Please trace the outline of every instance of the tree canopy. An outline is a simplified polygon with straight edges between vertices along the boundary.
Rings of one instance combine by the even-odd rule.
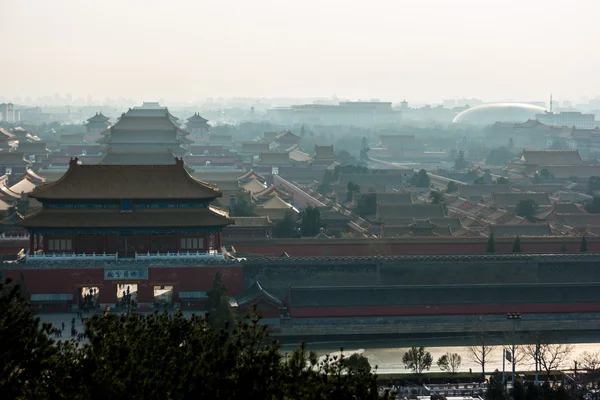
[[[208,297],[207,308],[208,311],[207,320],[210,326],[215,329],[224,329],[228,330],[233,328],[235,317],[229,303],[229,297],[227,293],[227,287],[223,281],[220,273],[216,273],[213,282],[212,290],[207,293]]]
[[[496,251],[495,245],[494,234],[492,233],[490,233],[488,239],[486,250],[487,253],[495,253]]]
[[[450,181],[447,186],[447,188],[446,192],[448,193],[452,193],[457,191],[458,190],[458,186],[454,181]]]
[[[304,212],[302,217],[301,230],[301,235],[304,237],[311,237],[317,235],[321,229],[322,225],[320,214],[320,210],[315,207],[309,206]]]
[[[368,193],[360,196],[355,210],[361,217],[365,217],[367,215],[374,215],[377,211],[377,197],[376,193]]]
[[[537,203],[534,199],[523,199],[518,202],[515,210],[515,214],[522,217],[526,218],[528,221],[533,222],[536,220],[536,215],[539,207]]]
[[[285,356],[281,351],[278,343],[270,338],[266,327],[250,315],[250,322],[238,322],[232,332],[213,329],[203,317],[195,316],[186,319],[180,311],[172,315],[165,313],[117,315],[112,313],[94,315],[85,322],[89,343],[78,346],[74,340],[58,343],[48,337],[49,325],[40,325],[27,304],[18,294],[18,290],[0,291],[0,331],[3,339],[0,343],[2,359],[0,366],[0,391],[5,399],[27,399],[38,398],[71,399],[211,399],[379,399],[376,376],[365,368],[350,369],[340,357],[317,358],[316,354],[307,352],[303,346]]]
[[[413,347],[403,354],[402,361],[407,368],[411,369],[414,373],[419,374],[426,370],[430,369],[433,362],[432,356],[430,352],[426,351],[424,347]]]
[[[488,165],[504,166],[507,162],[511,161],[514,157],[514,153],[507,147],[497,147],[499,148],[492,149],[484,162]]]
[[[458,170],[462,170],[467,168],[471,165],[470,164],[469,162],[465,160],[465,153],[463,150],[459,151],[454,164],[453,169]]]
[[[410,184],[414,186],[424,188],[428,188],[430,185],[430,179],[427,173],[423,168],[419,172],[414,174],[410,181]]]
[[[298,237],[298,234],[296,224],[296,220],[293,213],[290,212],[285,215],[284,219],[276,223],[275,227],[273,229],[273,236],[277,238],[293,238]]]
[[[243,217],[254,216],[254,209],[255,207],[244,199],[239,199],[233,208],[233,212],[232,215],[234,216]]]

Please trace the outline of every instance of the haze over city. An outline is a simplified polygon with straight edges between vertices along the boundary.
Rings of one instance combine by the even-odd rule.
[[[0,399],[89,399],[514,400],[599,400],[600,364],[600,70],[600,0],[215,0],[101,0],[4,0],[0,6],[0,382]]]
[[[165,98],[172,101],[195,101],[209,97],[329,97],[333,95],[351,99],[383,99],[392,101],[433,102],[452,97],[475,97],[488,101],[512,100],[521,101],[546,100],[551,91],[557,97],[580,101],[597,95],[600,87],[592,84],[600,67],[600,55],[595,45],[595,38],[600,37],[600,2],[593,0],[533,0],[523,1],[433,0],[411,1],[384,0],[306,1],[298,2],[261,0],[251,1],[129,1],[109,0],[94,4],[73,0],[38,1],[24,0],[3,3],[0,32],[4,38],[0,83],[6,100],[70,92],[75,97],[92,96],[96,99],[119,96],[142,100]]]

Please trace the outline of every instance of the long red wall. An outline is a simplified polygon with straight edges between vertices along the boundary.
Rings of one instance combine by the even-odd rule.
[[[419,238],[379,239],[282,239],[260,240],[238,240],[231,238],[227,242],[232,244],[238,253],[245,254],[260,255],[268,257],[278,257],[284,252],[293,257],[348,256],[402,255],[453,254],[485,254],[487,246],[487,238],[464,239],[458,238],[431,239]],[[559,237],[557,238],[520,238],[522,253],[559,253],[563,244],[567,247],[568,252],[579,252],[581,237]],[[515,238],[501,238],[495,240],[497,253],[511,253],[513,244]],[[600,238],[587,238],[588,252],[600,251]]]
[[[78,302],[78,288],[84,286],[99,286],[99,302],[105,304],[113,304],[117,302],[116,284],[129,282],[138,284],[137,303],[154,303],[154,286],[173,285],[175,303],[179,301],[178,292],[183,291],[211,291],[214,277],[217,272],[221,273],[224,282],[227,286],[229,295],[233,296],[243,291],[244,279],[243,266],[233,267],[149,268],[149,279],[137,281],[104,281],[104,269],[88,269],[84,268],[76,269],[46,269],[5,270],[5,277],[16,281],[22,273],[28,292],[34,294],[73,294],[73,304]]]
[[[600,303],[560,304],[493,304],[434,306],[390,307],[331,307],[313,308],[291,307],[290,312],[291,318],[332,318],[339,317],[416,316],[455,315],[487,315],[513,313],[541,314],[556,313],[593,313],[600,312]]]

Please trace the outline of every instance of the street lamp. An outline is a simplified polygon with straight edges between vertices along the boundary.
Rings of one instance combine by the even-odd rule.
[[[512,384],[513,390],[514,392],[515,384],[515,340],[516,326],[516,322],[521,319],[521,314],[519,313],[507,313],[506,316],[508,320],[512,320],[513,322],[512,348],[511,360],[512,362]]]

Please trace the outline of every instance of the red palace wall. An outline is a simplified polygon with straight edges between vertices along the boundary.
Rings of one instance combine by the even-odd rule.
[[[221,273],[223,280],[227,286],[229,295],[233,296],[243,291],[244,279],[243,267],[200,267],[170,268],[149,268],[149,280],[104,280],[104,269],[81,268],[63,269],[8,269],[4,271],[5,277],[17,280],[22,273],[28,293],[37,294],[73,294],[73,304],[78,302],[78,288],[85,286],[99,286],[99,302],[103,304],[113,304],[117,302],[116,284],[136,283],[138,287],[137,299],[138,303],[154,303],[154,286],[173,285],[175,303],[179,301],[178,292],[183,291],[210,291],[214,277],[217,272]]]
[[[349,307],[297,308],[291,307],[290,312],[291,318],[321,318],[354,317],[429,316],[452,315],[502,315],[508,313],[540,314],[561,313],[595,313],[600,312],[600,303],[582,303],[580,304],[514,304],[453,306],[424,306],[402,307]]]
[[[475,254],[485,254],[487,246],[487,238],[467,239],[452,238],[428,240],[423,238],[419,239],[346,239],[278,239],[246,241],[242,239],[229,238],[227,242],[232,244],[238,253],[260,255],[267,257],[279,257],[284,251],[292,257],[348,256],[424,255]],[[521,238],[521,247],[523,253],[559,253],[564,242],[569,252],[579,252],[581,237],[533,238]],[[501,238],[495,240],[497,253],[511,253],[514,238]],[[600,251],[600,238],[587,238],[588,251],[593,252]]]

